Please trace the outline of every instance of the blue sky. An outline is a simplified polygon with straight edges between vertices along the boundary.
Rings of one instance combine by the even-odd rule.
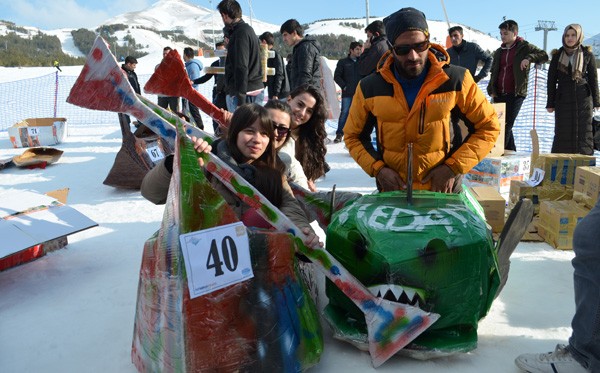
[[[559,47],[562,31],[568,23],[580,23],[583,27],[586,38],[600,33],[600,7],[597,0],[576,0],[567,4],[563,1],[551,0],[543,1],[506,0],[493,2],[482,0],[444,0],[450,21],[465,24],[494,36],[498,35],[497,27],[504,17],[516,20],[520,26],[519,34],[540,47],[543,47],[543,32],[534,30],[540,20],[555,21],[556,30],[548,33],[548,48]],[[108,18],[122,13],[144,9],[155,2],[151,0],[61,0],[57,1],[37,0],[0,0],[0,19],[8,20],[23,26],[34,26],[44,29],[94,27]],[[280,24],[289,18],[295,18],[304,23],[326,18],[365,17],[366,11],[366,0],[302,0],[298,1],[248,0],[239,0],[246,18],[250,17],[250,3],[254,17],[267,22]],[[425,12],[428,19],[437,20],[445,20],[441,1],[433,0],[409,1],[383,0],[369,0],[369,12],[371,17],[387,15],[405,6],[413,6]],[[189,0],[190,3],[209,8],[216,8],[219,0]]]

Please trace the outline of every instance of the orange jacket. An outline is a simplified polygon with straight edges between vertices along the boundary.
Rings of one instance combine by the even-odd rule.
[[[430,189],[430,183],[421,184],[421,180],[435,167],[443,163],[447,164],[455,174],[465,174],[490,152],[499,133],[499,123],[495,111],[466,69],[449,64],[449,58],[446,52],[441,46],[433,44],[427,56],[430,64],[428,73],[411,109],[409,109],[401,87],[391,69],[394,59],[393,53],[389,52],[382,57],[377,72],[362,79],[354,96],[344,131],[344,140],[351,155],[368,175],[375,176],[385,166],[392,168],[398,172],[403,181],[407,182],[407,143],[413,143],[413,189]],[[473,131],[456,151],[450,154],[451,139],[450,130],[450,112],[456,105],[473,125]],[[374,127],[377,131],[378,151],[373,148],[370,136]]]

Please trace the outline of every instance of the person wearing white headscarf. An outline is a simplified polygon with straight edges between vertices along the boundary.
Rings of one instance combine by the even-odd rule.
[[[555,134],[551,152],[556,153],[583,154],[592,155],[594,150],[592,119],[594,108],[600,108],[600,103],[596,63],[591,47],[582,45],[583,33],[581,26],[577,24],[570,24],[565,28],[562,39],[563,46],[559,49],[552,52],[552,58],[548,72],[547,97],[547,111],[555,114]]]

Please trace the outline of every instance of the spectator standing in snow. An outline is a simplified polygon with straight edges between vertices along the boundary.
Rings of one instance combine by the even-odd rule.
[[[200,78],[203,65],[201,62],[194,58],[195,54],[193,49],[187,46],[184,50],[184,54],[183,58],[185,63],[185,67],[190,80],[194,81],[195,79]],[[194,121],[196,126],[201,129],[205,129],[204,128],[203,122],[198,108],[194,105],[188,100],[182,99],[183,104],[184,108],[187,106],[190,114]],[[195,90],[198,90],[198,84],[193,83],[192,86]]]
[[[364,50],[358,61],[359,71],[362,77],[366,76],[376,71],[377,64],[381,58],[389,49],[388,41],[386,37],[385,30],[382,20],[377,20],[370,23],[365,29],[367,36],[367,40],[364,44]]]
[[[284,42],[289,46],[293,47],[292,58],[291,73],[289,77],[291,91],[303,85],[309,85],[321,90],[321,86],[320,55],[320,45],[318,41],[309,35],[304,36],[304,30],[296,19],[290,19],[283,23],[280,29]]]
[[[583,33],[581,26],[577,24],[571,24],[565,28],[562,39],[562,48],[552,51],[552,59],[548,70],[547,99],[547,111],[555,114],[555,133],[551,153],[583,154],[592,155],[594,151],[594,147],[592,123],[593,108],[600,108],[597,71],[594,54],[591,47],[582,45]]]
[[[212,78],[214,78],[214,81],[212,93],[212,103],[220,109],[227,109],[224,76],[223,74],[206,74],[194,81],[195,84],[204,84]],[[220,57],[212,63],[210,67],[224,67],[226,57]],[[213,120],[213,128],[215,135],[219,136],[221,131],[220,130],[219,123]],[[225,42],[223,41],[215,44],[215,50],[225,50]]]
[[[451,39],[452,46],[446,50],[450,58],[450,64],[463,67],[469,70],[475,81],[477,83],[487,76],[492,65],[493,60],[491,55],[483,50],[477,43],[465,41],[462,26],[455,26],[448,29],[448,32]],[[459,126],[459,119],[461,119],[460,111],[457,109],[453,109],[451,118],[454,142],[451,147],[455,148],[459,147],[464,137]],[[479,73],[476,73],[479,62],[484,63]],[[462,120],[466,119],[462,115]]]
[[[334,79],[342,91],[342,95],[341,110],[335,137],[334,143],[338,143],[342,141],[343,135],[343,129],[347,119],[352,99],[361,76],[359,72],[358,59],[362,52],[362,45],[358,42],[354,41],[350,43],[349,50],[347,57],[338,61],[334,74]]]
[[[523,102],[527,94],[528,78],[531,63],[540,64],[548,62],[548,56],[546,52],[518,36],[518,24],[513,20],[506,20],[499,25],[502,44],[494,53],[490,81],[487,87],[487,91],[495,103],[506,103],[505,139],[503,147],[507,150],[517,151],[512,129]]]
[[[137,94],[141,94],[140,86],[137,75],[134,70],[136,69],[138,61],[135,57],[131,56],[127,56],[124,61],[121,67],[127,77],[129,82],[133,89]],[[119,113],[118,114],[120,122],[124,121],[129,124],[131,122],[130,118],[127,114]],[[140,125],[137,121],[136,128]]]
[[[227,104],[229,112],[234,112],[237,107],[245,103],[257,103],[262,105],[264,94],[259,40],[251,26],[244,22],[240,4],[235,0],[222,0],[217,7],[229,35],[229,41],[227,46],[228,54],[225,64],[225,83],[227,94]]]
[[[278,52],[273,49],[274,45],[274,37],[272,33],[269,32],[265,32],[259,36],[260,43],[267,45],[269,50],[274,52],[275,56],[272,58],[268,58],[267,67],[275,69],[275,75],[271,76],[267,76],[267,81],[265,86],[268,87],[268,99],[284,99],[288,96],[290,91],[289,86],[289,81],[283,57]]]
[[[169,96],[157,95],[158,98],[157,103],[161,108],[170,109],[174,113],[179,112],[179,97],[173,96]],[[171,47],[167,46],[163,48],[163,60],[168,54],[172,49]],[[155,70],[157,69],[159,65],[155,66]]]
[[[448,48],[447,51],[450,57],[450,64],[461,66],[469,70],[475,81],[477,83],[487,76],[491,68],[493,60],[492,56],[481,48],[477,43],[465,41],[462,26],[455,26],[448,29],[448,32],[452,43],[452,47]],[[479,62],[483,63],[483,66],[478,74],[476,73]]]

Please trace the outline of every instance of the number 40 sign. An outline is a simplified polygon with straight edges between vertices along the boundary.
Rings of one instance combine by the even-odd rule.
[[[253,277],[249,248],[249,241],[246,229],[241,222],[235,223],[180,235],[180,241],[182,248],[187,275],[190,298],[201,296],[230,285],[244,281]]]

